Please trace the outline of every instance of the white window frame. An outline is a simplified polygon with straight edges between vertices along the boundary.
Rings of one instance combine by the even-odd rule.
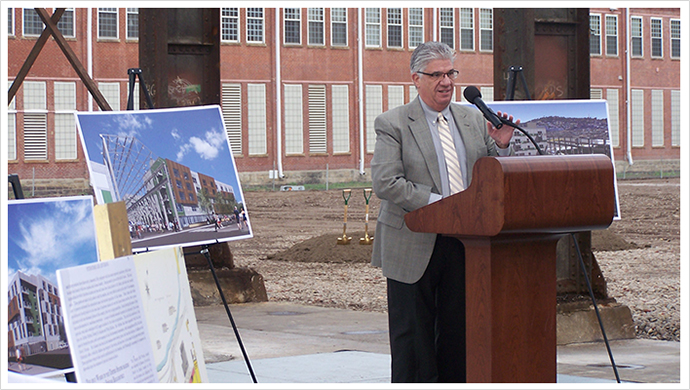
[[[240,35],[240,23],[239,16],[240,8],[221,8],[221,42],[229,42],[238,43]],[[233,28],[234,23],[234,40],[232,30]],[[230,37],[226,38],[223,37]]]
[[[620,96],[619,89],[614,88],[606,89],[606,97],[609,117],[608,118],[608,123],[611,142],[612,147],[620,147],[620,124],[619,117],[620,113],[619,106],[619,102]]]
[[[388,95],[388,110],[404,105],[404,87],[401,85],[389,85],[387,89]]]
[[[245,12],[246,14],[246,21],[247,25],[246,30],[246,40],[248,44],[263,44],[265,41],[265,31],[264,24],[265,12],[264,8],[247,8]],[[260,17],[255,15],[260,12]],[[261,35],[257,34],[257,30]]]
[[[325,46],[325,12],[324,8],[307,8],[308,34],[308,45],[313,46]],[[320,32],[318,31],[320,27]]]
[[[408,11],[408,47],[411,49],[415,48],[424,42],[424,8],[410,8]]]
[[[364,8],[365,16],[365,47],[381,47],[381,8]]]
[[[326,86],[323,84],[310,84],[308,87],[308,122],[309,144],[309,154],[327,154],[327,133]]]
[[[618,15],[610,15],[606,14],[605,17],[605,23],[606,45],[606,56],[613,56],[617,57],[619,52],[618,47]],[[613,26],[610,24],[614,24]]]
[[[76,14],[74,8],[66,8],[57,25],[58,29],[62,34],[66,38],[74,38],[76,35],[75,27],[76,23]],[[61,27],[67,25],[72,24],[68,26],[71,30],[71,34],[64,31]],[[71,16],[71,23],[65,20],[65,16]]]
[[[403,28],[403,12],[402,8],[387,8],[387,47],[392,48],[402,48],[404,43]],[[391,36],[393,36],[392,32],[397,32],[399,35],[399,43],[396,45],[394,41],[391,45]]]
[[[663,58],[663,19],[659,18],[650,18],[650,52],[651,58]],[[658,40],[658,48],[661,53],[659,54],[655,54],[655,44]],[[658,31],[653,27],[654,22],[658,22],[659,26]]]
[[[77,160],[77,129],[74,114],[76,111],[76,82],[54,82],[54,107],[55,113],[54,124],[54,144],[55,160]],[[64,129],[61,125],[64,120],[68,124]]]
[[[8,8],[8,36],[15,36],[15,8]]]
[[[42,32],[45,27],[45,25],[40,18],[40,17],[34,8],[22,8],[22,36],[29,37],[36,37],[40,36]],[[27,26],[28,25],[26,17],[30,15],[35,15],[36,20],[41,23],[41,31],[37,32],[27,32]],[[32,20],[32,23],[36,21]]]
[[[664,138],[664,91],[662,90],[653,89],[651,92],[651,125],[652,147],[663,147],[665,143]]]
[[[455,32],[454,28],[455,24],[455,8],[439,8],[438,21],[439,19],[439,41],[446,43],[449,46],[454,49],[455,47]],[[452,41],[444,40],[444,38],[449,36],[453,39],[450,40]]]
[[[349,102],[349,85],[332,85],[331,90],[332,124],[333,154],[345,154],[350,153]]]
[[[348,47],[348,8],[330,8],[331,34],[331,45],[339,47]],[[335,26],[344,27],[345,39],[345,43],[335,43],[334,39],[336,35],[335,30]],[[342,14],[335,14],[334,12],[336,9],[338,13],[342,12]]]
[[[126,39],[133,41],[138,41],[139,37],[139,15],[138,8],[126,8]],[[130,26],[130,21],[133,21],[136,20],[136,35],[131,36],[132,30]]]
[[[475,51],[475,14],[473,8],[460,8],[459,32],[460,36],[459,41],[459,46],[461,51]],[[463,38],[468,35],[471,36],[469,40],[471,42],[471,46],[465,46],[464,44],[465,40]],[[469,12],[469,15],[466,14]]]
[[[590,56],[602,56],[602,42],[601,25],[601,14],[590,14],[589,17],[590,39]],[[596,39],[597,45],[597,51],[592,51],[596,49],[594,49],[592,44]],[[596,25],[592,24],[596,21]]]
[[[631,19],[631,57],[638,58],[642,58],[644,55],[644,43],[643,35],[644,31],[643,22],[643,18],[638,16],[632,16]],[[636,54],[635,51],[635,45],[636,41],[639,45],[640,53]],[[635,23],[639,23],[639,31],[636,31]]]
[[[480,52],[493,52],[493,9],[487,8],[480,8],[479,13],[479,28],[480,30],[479,47]],[[490,47],[485,47],[484,45],[485,41],[487,41]],[[485,36],[489,36],[487,40],[485,40]]]
[[[670,39],[671,43],[670,50],[670,58],[675,59],[680,59],[682,54],[681,35],[681,19],[670,19],[669,23],[670,29]],[[674,47],[678,47],[679,54],[677,55],[674,54]]]
[[[632,147],[637,148],[644,147],[645,143],[644,138],[644,130],[645,126],[644,122],[645,118],[644,107],[644,90],[638,89],[631,89],[631,98],[632,108],[631,112],[632,116],[631,118],[632,134]]]
[[[17,160],[16,124],[16,98],[13,98],[11,102],[8,107],[8,161],[13,161]]]
[[[267,122],[266,118],[267,114],[266,103],[266,84],[262,83],[258,84],[247,84],[248,99],[247,104],[248,119],[247,117],[248,135],[247,144],[249,156],[263,156],[267,155]]]
[[[97,8],[97,33],[98,39],[119,39],[119,15],[118,8]],[[115,16],[115,36],[102,36],[101,21],[102,23],[101,16],[104,15],[112,15],[113,13]]]
[[[221,88],[222,90],[222,114],[231,150],[234,156],[242,156],[242,107],[241,84],[237,83],[223,83]]]
[[[283,45],[301,45],[301,8],[283,8]],[[288,29],[289,25],[291,30],[296,26],[297,42],[288,42],[288,38],[293,38],[291,34],[294,33],[288,34]]]
[[[44,161],[48,159],[47,124],[47,109],[46,102],[47,98],[46,81],[24,81],[23,85],[24,101],[24,161]]]
[[[113,111],[120,111],[120,82],[99,82],[98,87],[101,93],[108,103]]]
[[[374,124],[376,117],[382,113],[383,111],[382,85],[365,85],[365,106],[366,136],[366,153],[374,153],[376,138]]]
[[[682,99],[680,90],[671,90],[671,135],[672,133],[671,142],[671,147],[679,147],[681,140],[681,99]]]
[[[303,117],[302,92],[302,85],[298,84],[284,84],[284,109],[285,131],[285,155],[303,155],[304,151]]]

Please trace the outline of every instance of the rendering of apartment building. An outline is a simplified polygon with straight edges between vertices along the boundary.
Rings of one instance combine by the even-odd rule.
[[[375,145],[374,120],[380,113],[413,100],[417,95],[408,70],[411,53],[422,41],[443,40],[457,51],[456,101],[462,101],[462,90],[470,84],[479,87],[485,101],[504,99],[493,94],[493,35],[494,13],[492,8],[221,8],[220,13],[221,105],[229,142],[243,184],[267,184],[274,178],[285,182],[310,177],[308,173],[330,170],[332,180],[366,180]],[[680,8],[590,8],[590,30],[591,98],[608,100],[610,132],[617,166],[648,162],[678,162],[680,158],[680,23]],[[88,169],[71,113],[99,109],[54,41],[49,39],[8,109],[8,172],[18,174],[25,188],[33,186],[47,191],[65,188],[64,193],[88,193]],[[128,68],[138,68],[138,8],[68,8],[57,25],[113,110],[125,110],[128,98]],[[10,8],[8,12],[8,81],[11,85],[44,27],[34,9]],[[541,98],[560,99],[557,91]]]

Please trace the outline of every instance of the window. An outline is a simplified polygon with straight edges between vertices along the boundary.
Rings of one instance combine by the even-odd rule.
[[[681,39],[680,20],[672,19],[670,22],[671,49],[671,58],[676,59],[680,59],[681,55]]]
[[[8,8],[8,35],[10,36],[14,36],[14,8]]]
[[[619,133],[619,89],[606,89],[606,99],[608,103],[609,120],[608,121],[612,146],[616,147],[620,146]]]
[[[346,85],[333,85],[331,88],[332,100],[332,111],[333,153],[350,153],[349,124],[349,87]]]
[[[57,24],[58,29],[64,37],[71,38],[75,37],[74,8],[66,8],[60,19]]]
[[[302,104],[302,85],[284,85],[285,131],[285,154],[303,154],[303,127]]]
[[[127,39],[139,39],[139,23],[138,8],[126,8],[126,19],[127,17],[126,35]]]
[[[402,8],[388,8],[387,13],[387,37],[388,47],[402,48]]]
[[[672,146],[680,146],[680,128],[681,112],[680,108],[681,98],[681,94],[679,90],[671,90],[671,123],[672,141],[671,139]]]
[[[334,46],[347,46],[347,12],[346,8],[331,8],[331,44]]]
[[[609,56],[618,56],[618,36],[617,15],[606,15],[606,23],[605,27],[606,35],[606,54]]]
[[[365,8],[365,46],[370,47],[381,47],[380,38],[380,30],[381,26],[380,13],[380,8]]]
[[[594,14],[590,16],[590,55],[601,55],[601,15]]]
[[[642,22],[642,18],[633,16],[631,19],[631,57],[643,57],[643,39]]]
[[[460,50],[474,50],[474,10],[471,8],[460,8]]]
[[[366,131],[366,147],[367,153],[372,153],[374,152],[376,137],[374,125],[376,117],[382,113],[382,85],[365,85],[365,109]]]
[[[651,124],[652,146],[655,147],[664,147],[664,97],[663,90],[651,90]]]
[[[389,85],[388,88],[388,110],[392,109],[399,106],[404,105],[404,86]]]
[[[44,28],[44,25],[38,14],[35,9],[31,8],[23,8],[23,36],[40,36]]]
[[[118,82],[99,82],[98,87],[106,101],[107,101],[113,111],[120,111],[120,86]]]
[[[308,8],[308,45],[324,45],[325,42],[324,37],[324,8]]]
[[[73,82],[54,82],[54,89],[55,125],[55,160],[73,160],[77,158],[77,140],[76,142],[77,130],[73,112],[76,112],[76,84]]]
[[[16,106],[15,99],[13,99],[8,108],[8,161],[12,161],[17,159],[16,144]]]
[[[221,8],[221,42],[239,42],[239,8]]]
[[[118,38],[118,15],[117,8],[98,8],[98,38]]]
[[[24,160],[47,160],[47,121],[46,98],[46,82],[41,82],[26,81],[23,83],[24,95]]]
[[[258,43],[264,43],[264,32],[263,8],[248,8],[246,12],[247,14],[247,42]]]
[[[480,51],[493,51],[493,13],[492,9],[480,9],[480,18],[479,22],[480,32]]]
[[[651,54],[652,58],[659,58],[663,57],[663,47],[662,24],[662,20],[657,18],[651,18],[650,21],[651,48]]]
[[[440,41],[446,44],[452,48],[455,48],[454,41],[454,15],[453,8],[440,8]]]
[[[284,12],[284,44],[301,44],[301,17],[300,8],[285,8],[283,12]]]
[[[309,85],[308,90],[308,106],[309,146],[309,153],[327,153],[326,99],[326,89],[325,85]]]
[[[631,125],[632,123],[632,147],[644,147],[644,90],[634,89],[631,92],[632,114]]]
[[[409,38],[409,48],[415,48],[424,42],[424,27],[423,8],[410,8],[408,12],[408,26],[409,30],[408,34]]]
[[[222,84],[222,113],[231,149],[234,155],[241,155],[242,151],[242,112],[241,89],[241,84]]]
[[[248,96],[247,108],[248,116],[247,120],[248,126],[248,155],[265,155],[267,152],[266,129],[266,99],[265,84],[248,84],[247,88]]]

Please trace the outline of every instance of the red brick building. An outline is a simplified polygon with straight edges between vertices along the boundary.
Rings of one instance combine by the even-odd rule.
[[[456,97],[461,100],[463,86],[477,85],[486,101],[493,97],[493,9],[485,8],[221,8],[221,63],[222,107],[231,148],[244,184],[269,183],[274,176],[286,184],[324,180],[324,170],[329,169],[329,180],[366,180],[375,141],[372,121],[379,114],[416,97],[408,66],[411,53],[420,42],[437,39],[448,43],[459,52],[455,67],[461,71],[456,83]],[[609,100],[614,155],[619,169],[655,163],[680,164],[680,8],[639,8],[627,9],[590,8],[591,96]],[[74,130],[73,112],[99,109],[54,41],[50,38],[8,109],[8,173],[18,173],[25,189],[36,188],[40,191],[88,192],[88,173],[81,146]],[[138,10],[134,8],[68,8],[58,25],[74,51],[114,110],[126,109],[128,95],[128,69],[138,67]],[[9,8],[8,12],[8,87],[12,83],[42,30],[42,24],[34,9]]]

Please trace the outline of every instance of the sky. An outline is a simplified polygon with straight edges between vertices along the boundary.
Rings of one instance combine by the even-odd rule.
[[[32,275],[42,275],[57,284],[55,270],[98,261],[98,254],[93,211],[93,198],[89,196],[46,198],[38,199],[14,200],[8,201],[8,282],[17,270]]]
[[[200,106],[187,108],[108,112],[77,113],[78,123],[83,142],[86,147],[89,160],[102,164],[102,144],[99,134],[133,136],[144,145],[157,157],[167,158],[188,167],[193,171],[204,174],[233,187],[236,198],[239,202],[243,201],[240,185],[237,179],[237,173],[227,137],[219,106]]]

